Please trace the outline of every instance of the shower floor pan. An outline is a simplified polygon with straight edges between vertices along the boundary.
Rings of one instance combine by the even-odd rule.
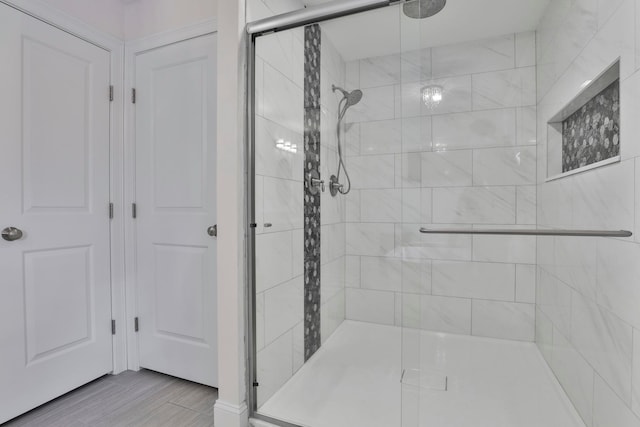
[[[409,331],[397,327],[350,321],[345,321],[308,362],[260,408],[260,413],[307,427],[585,427],[583,423],[534,344],[530,343],[413,330]],[[402,369],[402,358],[412,367]]]

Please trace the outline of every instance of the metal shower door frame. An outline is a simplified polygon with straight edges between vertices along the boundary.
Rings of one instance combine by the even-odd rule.
[[[283,427],[303,427],[285,421],[276,419],[259,413],[257,406],[257,387],[259,383],[257,372],[256,321],[255,315],[256,305],[256,243],[255,185],[255,69],[256,39],[263,35],[355,14],[371,10],[391,6],[408,0],[338,0],[332,2],[287,13],[248,23],[246,27],[247,35],[245,50],[247,67],[246,82],[246,114],[245,145],[246,209],[245,214],[247,231],[246,236],[246,284],[245,313],[246,355],[246,395],[249,417]]]

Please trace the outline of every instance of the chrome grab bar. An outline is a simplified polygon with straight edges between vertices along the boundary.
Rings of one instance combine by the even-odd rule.
[[[534,236],[571,236],[594,237],[631,237],[633,232],[625,230],[614,231],[608,230],[579,230],[559,229],[555,230],[551,229],[547,230],[529,229],[429,229],[424,227],[420,229],[420,233],[429,234],[448,234],[483,235],[511,235]]]

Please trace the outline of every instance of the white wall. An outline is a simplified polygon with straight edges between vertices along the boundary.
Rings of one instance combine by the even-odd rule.
[[[101,31],[107,33],[120,39],[124,39],[124,3],[120,0],[85,0],[81,1],[75,0],[44,0],[45,3],[68,14]]]
[[[349,90],[359,87],[365,92],[362,101],[348,112],[348,166],[354,190],[347,197],[347,285],[346,312],[349,319],[462,334],[532,341],[534,336],[535,239],[526,237],[426,235],[419,234],[419,227],[530,227],[535,225],[536,182],[535,87],[535,36],[529,32],[375,58],[347,62],[347,82]],[[442,103],[431,111],[421,101],[421,88],[427,83],[444,87]]]
[[[126,3],[124,14],[124,36],[126,40],[133,40],[157,33],[180,28],[209,19],[213,19],[217,16],[218,0],[131,0]]]
[[[537,38],[538,82],[538,225],[545,227],[562,227],[635,230],[635,237],[626,239],[584,238],[539,238],[536,328],[536,341],[544,356],[588,427],[640,427],[640,211],[640,146],[638,120],[640,113],[640,45],[637,38],[640,34],[640,2],[635,0],[595,1],[553,0],[539,26]],[[550,182],[544,182],[547,171],[547,121],[576,95],[585,81],[593,79],[619,57],[621,61],[621,162]]]

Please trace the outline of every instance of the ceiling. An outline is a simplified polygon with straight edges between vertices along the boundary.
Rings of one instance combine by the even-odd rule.
[[[395,53],[429,47],[458,43],[512,33],[535,30],[550,0],[448,0],[444,9],[438,14],[430,18],[418,20],[408,18],[401,13],[402,5],[396,5],[328,21],[322,24],[323,29],[346,61]],[[328,2],[327,0],[304,0],[308,7]]]

